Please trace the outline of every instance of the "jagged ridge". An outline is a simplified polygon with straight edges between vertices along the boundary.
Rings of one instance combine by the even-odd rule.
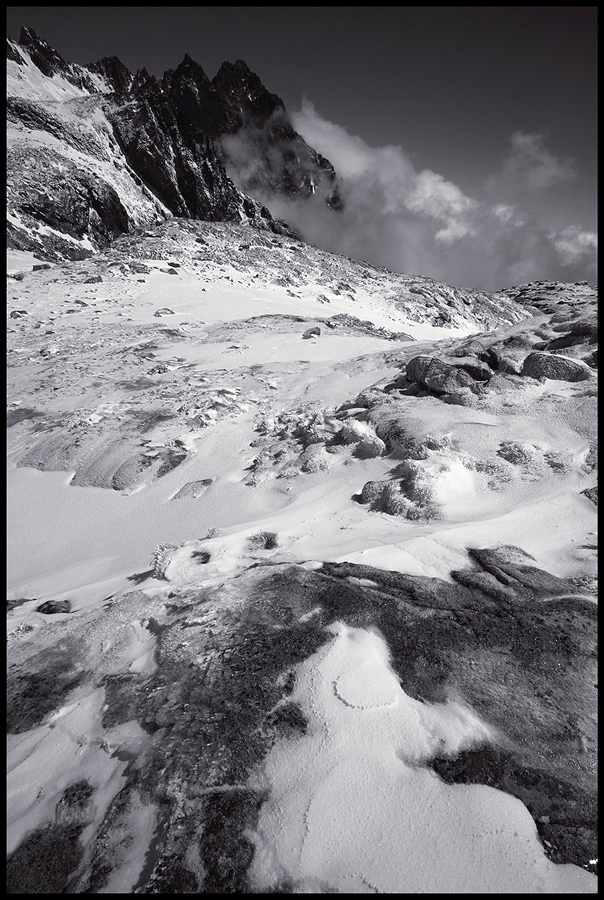
[[[143,69],[134,75],[114,56],[85,66],[69,63],[31,29],[23,28],[18,43],[7,41],[9,68],[9,197],[8,246],[31,251],[46,259],[83,258],[107,245],[119,234],[175,216],[213,221],[244,222],[279,234],[294,235],[288,224],[274,219],[267,208],[243,191],[307,197],[319,190],[334,208],[340,204],[332,165],[308,146],[292,127],[281,99],[269,92],[241,60],[224,64],[213,82],[188,54],[176,69],[167,71],[160,81]],[[255,176],[238,187],[224,167],[237,171],[222,138],[236,136],[253,156]]]

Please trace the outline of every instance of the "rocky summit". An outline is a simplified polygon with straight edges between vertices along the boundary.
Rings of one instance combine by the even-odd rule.
[[[138,225],[154,224],[173,215],[210,221],[248,222],[278,234],[293,234],[285,223],[275,220],[266,207],[253,198],[253,194],[307,197],[319,192],[333,209],[340,206],[335,173],[330,163],[309,147],[293,128],[280,98],[270,93],[241,60],[223,65],[213,82],[188,53],[178,67],[157,80],[144,69],[133,75],[115,56],[86,66],[69,63],[29,28],[22,29],[19,43],[8,40],[8,245],[33,252],[45,259],[84,258]],[[242,178],[238,187],[224,168],[237,175],[242,151],[248,155],[254,175]]]
[[[19,42],[8,42],[7,501],[7,893],[594,893],[597,888],[597,291],[585,282],[532,281],[495,292],[475,291],[371,265],[310,246],[255,198],[294,195],[339,207],[334,169],[293,132],[283,105],[242,62],[225,63],[212,81],[190,56],[159,80],[109,57],[88,66],[73,65],[26,28]],[[242,160],[250,183],[234,180]]]

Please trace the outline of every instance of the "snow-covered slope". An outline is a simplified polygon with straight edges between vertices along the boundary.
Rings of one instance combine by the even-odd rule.
[[[597,332],[594,290],[587,285],[529,284],[498,296],[465,291],[415,276],[396,275],[247,225],[172,219],[123,236],[87,260],[51,263],[11,250],[8,281],[9,883],[10,892],[204,892],[279,891],[591,892],[595,890],[595,534]]]

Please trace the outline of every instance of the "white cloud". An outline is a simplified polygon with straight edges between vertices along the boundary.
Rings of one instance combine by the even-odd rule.
[[[561,231],[550,235],[551,240],[555,247],[562,265],[569,266],[586,257],[593,256],[597,251],[597,234],[582,230],[578,225],[572,225]]]
[[[520,225],[524,224],[524,220],[515,207],[504,203],[499,203],[492,207],[492,213],[503,223],[513,223],[517,225]]]
[[[293,201],[269,195],[257,196],[275,215],[293,223],[307,240],[323,248],[404,273],[426,275],[455,285],[491,290],[542,278],[566,280],[594,279],[596,272],[595,236],[575,225],[554,233],[539,217],[537,203],[522,203],[539,196],[539,192],[574,176],[572,163],[557,158],[546,147],[542,135],[516,133],[511,140],[511,147],[497,178],[491,179],[485,190],[488,202],[467,196],[461,188],[430,169],[417,170],[401,146],[372,147],[340,125],[325,120],[307,100],[300,111],[291,116],[294,127],[312,147],[334,164],[344,205],[343,212],[331,211],[319,197]]]
[[[416,211],[441,219],[448,219],[454,216],[464,215],[479,205],[466,195],[454,184],[445,180],[442,176],[429,170],[423,170],[416,178],[416,184],[413,191],[406,201],[407,208]]]
[[[467,236],[471,236],[475,233],[471,228],[459,222],[452,221],[447,224],[445,228],[440,229],[435,235],[435,240],[448,245],[453,244]]]
[[[436,240],[450,245],[463,237],[475,234],[471,221],[471,214],[480,207],[477,202],[468,197],[454,184],[445,180],[442,176],[429,170],[423,170],[416,178],[416,184],[414,189],[405,201],[405,207],[409,210],[434,219],[445,224],[435,235]]]

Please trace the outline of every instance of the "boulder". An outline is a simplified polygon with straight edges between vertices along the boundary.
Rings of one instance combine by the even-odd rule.
[[[455,395],[464,389],[468,389],[473,393],[479,393],[479,387],[475,380],[465,368],[445,362],[437,357],[415,357],[407,364],[406,373],[407,380],[416,383],[420,386],[438,395],[450,394]]]
[[[471,377],[477,381],[489,381],[493,374],[491,366],[484,361],[472,356],[465,356],[454,363],[455,367],[462,369],[468,373]]]
[[[383,440],[377,436],[372,427],[366,423],[351,419],[343,424],[338,434],[339,438],[346,444],[356,444],[354,455],[359,458],[363,459],[374,458],[383,455],[386,451],[386,446]]]
[[[326,471],[329,469],[331,457],[327,453],[323,444],[312,444],[305,449],[300,456],[300,469],[303,473],[310,474],[317,472]]]
[[[171,498],[172,500],[183,499],[197,499],[207,488],[212,483],[213,479],[211,478],[207,478],[205,479],[189,482],[182,486],[176,494]]]
[[[502,347],[488,349],[491,356],[489,363],[490,367],[503,374],[519,375],[522,367],[522,361],[511,355],[505,353]]]
[[[357,444],[354,454],[357,458],[364,459],[375,458],[383,455],[386,451],[386,447],[383,441],[376,435],[369,435]]]
[[[486,353],[486,347],[481,341],[475,338],[472,338],[465,344],[450,351],[450,356],[457,357],[476,356],[481,358],[482,354]]]
[[[525,358],[521,372],[521,376],[527,376],[537,379],[542,377],[555,380],[574,382],[585,380],[592,376],[591,370],[584,363],[561,356],[539,351],[534,351]]]
[[[400,478],[393,480],[369,481],[363,486],[360,497],[360,503],[369,503],[374,511],[384,512],[390,515],[403,517],[413,521],[425,520],[429,521],[437,515],[437,509],[428,480],[428,476],[417,462],[404,461],[398,472]]]
[[[549,341],[544,341],[534,345],[534,350],[541,350],[554,351],[566,348],[580,344],[584,342],[584,338],[568,332],[567,334]]]
[[[566,331],[571,335],[578,337],[589,338],[597,341],[598,331],[598,327],[596,322],[582,321],[566,321],[552,325],[552,330],[556,332],[562,332]]]
[[[309,339],[313,337],[321,335],[321,331],[320,327],[316,326],[308,329],[302,334],[302,339]]]
[[[407,380],[413,383],[421,384],[424,374],[433,358],[426,356],[413,357],[407,364],[406,369],[406,376]]]
[[[400,459],[413,459],[420,460],[429,457],[428,449],[420,438],[413,433],[403,422],[396,420],[390,420],[377,424],[376,433],[384,442],[388,452]]]
[[[375,503],[380,500],[389,481],[381,480],[383,481],[370,481],[366,482],[361,491],[361,503]]]
[[[71,610],[70,602],[67,600],[60,601],[52,600],[50,601],[46,601],[36,608],[36,611],[48,615],[62,613],[69,613]]]

